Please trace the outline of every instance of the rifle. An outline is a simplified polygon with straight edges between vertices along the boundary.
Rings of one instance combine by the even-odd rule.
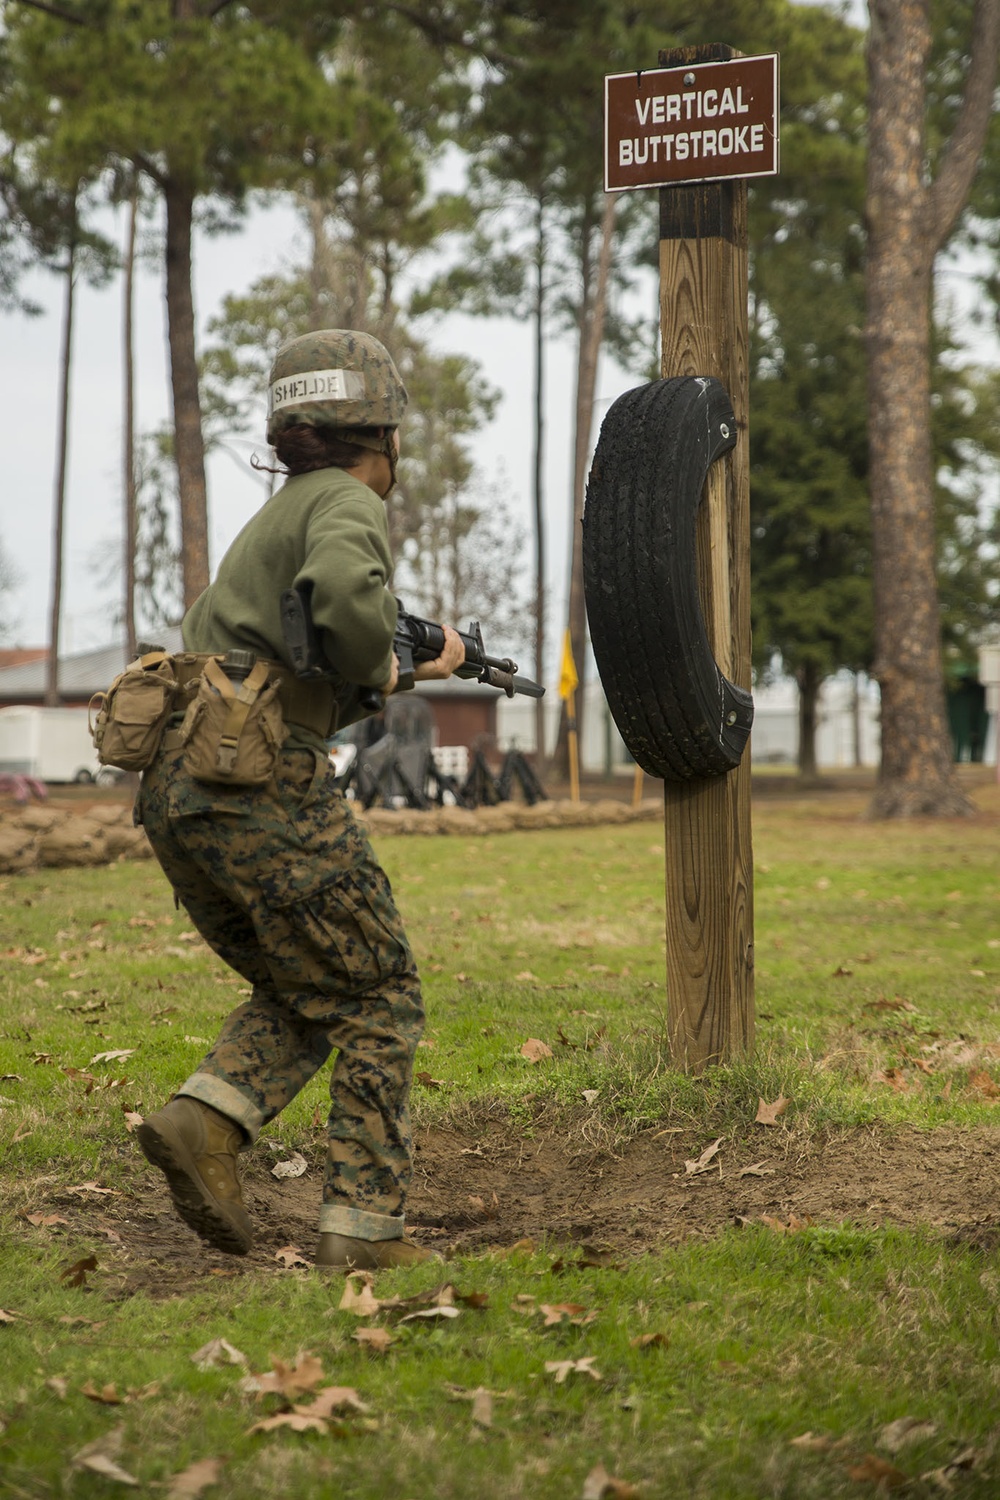
[[[310,609],[311,586],[287,589],[281,596],[281,618],[284,643],[297,678],[305,680],[320,680],[333,675],[323,656]],[[519,694],[540,699],[546,691],[543,687],[518,673],[517,665],[511,658],[498,658],[487,655],[479,622],[471,621],[469,634],[459,632],[466,658],[453,675],[466,679],[474,679],[501,690],[509,697]],[[444,648],[444,633],[441,625],[409,614],[400,605],[393,645],[399,661],[398,691],[413,689],[415,664],[436,659]],[[376,688],[363,690],[360,700],[363,706],[378,713],[384,705],[384,697]]]

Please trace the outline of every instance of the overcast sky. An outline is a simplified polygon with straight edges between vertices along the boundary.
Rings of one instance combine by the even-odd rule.
[[[101,580],[121,551],[122,278],[98,292],[82,284],[78,290],[71,399],[71,426],[64,557],[63,650],[69,654],[114,640],[118,588]],[[48,628],[62,287],[60,279],[38,272],[25,280],[23,291],[45,305],[45,315],[35,318],[7,314],[0,321],[0,374],[4,393],[0,413],[4,475],[0,508],[0,545],[21,576],[14,602],[15,633],[5,644],[43,644]],[[469,352],[504,394],[496,418],[476,444],[476,457],[487,479],[505,484],[513,514],[523,523],[525,596],[531,581],[532,365],[531,330],[527,323],[449,316],[433,327],[421,325],[439,351]],[[298,221],[289,207],[253,212],[238,235],[198,236],[195,247],[196,312],[201,333],[227,293],[241,293],[258,277],[306,257]],[[565,617],[575,351],[572,339],[548,343],[547,490],[550,569],[550,640],[559,640]],[[137,290],[137,431],[149,431],[170,417],[162,263],[157,259],[141,269]],[[209,524],[212,571],[230,541],[265,497],[260,481],[248,464],[250,449],[244,443],[239,460],[225,453],[212,456],[209,474]],[[602,358],[593,436],[611,400],[637,381]],[[969,263],[947,267],[938,284],[963,307],[976,300]],[[647,302],[652,337],[656,316],[656,289],[651,276],[641,302]],[[996,340],[978,340],[977,358],[999,362]],[[103,227],[122,244],[125,217],[113,222],[108,214]],[[258,451],[267,452],[261,430]]]
[[[64,556],[63,649],[70,652],[109,643],[117,589],[100,581],[108,563],[120,556],[122,527],[122,286],[118,276],[99,292],[81,283],[77,292],[70,416],[71,425]],[[50,274],[36,273],[25,279],[21,290],[46,307],[44,316],[3,315],[0,357],[4,395],[0,424],[6,471],[0,515],[0,543],[22,578],[15,597],[16,644],[41,644],[47,639],[63,284]],[[531,580],[532,351],[530,326],[509,320],[481,320],[451,315],[434,324],[425,319],[420,326],[440,352],[467,352],[480,362],[484,375],[504,393],[497,415],[476,445],[476,458],[487,479],[505,483],[513,513],[525,529],[525,596]],[[239,235],[197,236],[195,251],[196,312],[201,333],[227,293],[241,293],[258,277],[306,256],[297,218],[289,208],[253,212]],[[561,629],[564,610],[575,349],[567,339],[549,343],[547,463],[553,630]],[[151,430],[170,416],[162,270],[150,263],[139,274],[136,299],[137,431]],[[265,493],[249,464],[251,447],[243,442],[239,458],[224,453],[212,456],[209,474],[209,518],[212,568]],[[602,360],[595,430],[610,401],[636,381]],[[109,214],[105,231],[123,241],[124,218],[113,225]],[[654,323],[656,290],[650,277],[648,291],[650,324]],[[256,448],[267,453],[262,428]]]

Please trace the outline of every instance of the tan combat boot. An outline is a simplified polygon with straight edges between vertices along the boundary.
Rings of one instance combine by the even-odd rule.
[[[380,1240],[365,1240],[328,1232],[320,1234],[315,1260],[316,1265],[346,1270],[385,1269],[410,1266],[433,1260],[440,1261],[442,1257],[433,1251],[424,1249],[403,1238]]]
[[[150,1116],[136,1130],[137,1141],[148,1160],[164,1172],[176,1212],[206,1243],[226,1253],[244,1255],[249,1251],[253,1238],[252,1224],[244,1208],[237,1168],[237,1156],[245,1137],[240,1127],[226,1116],[194,1098],[179,1096],[170,1101],[163,1109]]]

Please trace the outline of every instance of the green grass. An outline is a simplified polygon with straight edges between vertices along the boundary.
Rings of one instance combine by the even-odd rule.
[[[784,1237],[754,1229],[619,1268],[555,1267],[550,1255],[482,1256],[447,1268],[458,1292],[488,1301],[446,1323],[402,1323],[390,1312],[363,1321],[392,1330],[397,1340],[383,1355],[368,1355],[353,1339],[360,1320],[336,1309],[343,1282],[304,1271],[220,1285],[170,1302],[107,1302],[59,1287],[56,1264],[19,1249],[6,1269],[18,1278],[24,1317],[3,1328],[6,1370],[1,1447],[7,1494],[38,1496],[63,1494],[69,1456],[123,1423],[119,1463],[150,1490],[198,1459],[227,1457],[217,1494],[247,1498],[335,1493],[372,1500],[390,1494],[450,1497],[579,1497],[587,1474],[599,1463],[647,1497],[841,1496],[860,1493],[847,1470],[874,1453],[915,1481],[972,1449],[977,1467],[958,1481],[962,1496],[996,1495],[989,1442],[996,1408],[996,1276],[968,1251],[951,1251],[914,1236],[831,1229]],[[220,1336],[244,1354],[253,1373],[308,1350],[322,1362],[323,1384],[351,1387],[370,1410],[323,1434],[282,1431],[250,1436],[249,1427],[282,1403],[240,1390],[241,1368],[195,1369],[191,1354]],[[433,1267],[379,1278],[378,1295],[411,1294],[435,1284]],[[894,1455],[883,1430],[903,1417],[931,1425],[913,1446]],[[545,1328],[541,1305],[572,1304],[593,1321]],[[575,1370],[559,1385],[545,1364],[591,1357],[597,1379]],[[476,1428],[468,1395],[481,1388],[492,1393],[492,1423]],[[106,1480],[78,1473],[71,1492],[81,1497],[106,1493]],[[80,1394],[86,1384],[99,1391],[110,1383],[123,1405],[103,1406]],[[809,1432],[828,1446],[805,1449],[792,1441]],[[68,1336],[65,1319],[94,1318]],[[907,1493],[938,1493],[927,1480]],[[661,1335],[660,1342],[635,1346],[643,1334]]]
[[[142,1175],[124,1112],[154,1108],[192,1069],[243,986],[192,935],[153,864],[12,876],[0,881],[0,1075],[0,1189],[0,1306],[18,1315],[0,1328],[0,1494],[102,1496],[119,1485],[68,1465],[82,1446],[121,1425],[120,1463],[149,1492],[196,1459],[224,1456],[218,1500],[286,1497],[579,1497],[595,1464],[651,1497],[821,1497],[875,1493],[874,1483],[850,1475],[870,1453],[898,1466],[917,1496],[943,1493],[926,1475],[971,1449],[968,1465],[950,1477],[956,1495],[996,1496],[1000,1484],[994,1454],[999,1377],[996,1258],[927,1234],[819,1224],[787,1236],[753,1226],[603,1269],[576,1263],[557,1245],[510,1256],[489,1254],[378,1278],[377,1295],[409,1295],[446,1279],[489,1302],[442,1324],[377,1316],[397,1337],[386,1355],[370,1355],[352,1339],[359,1320],[336,1309],[343,1281],[296,1268],[215,1278],[167,1300],[127,1295],[113,1242],[81,1232],[55,1238],[19,1218],[52,1185],[93,1181],[141,1192]],[[378,840],[424,974],[429,1027],[417,1064],[437,1085],[414,1090],[418,1121],[457,1124],[483,1109],[527,1133],[536,1110],[571,1112],[591,1088],[609,1142],[665,1121],[738,1137],[749,1129],[759,1098],[790,1097],[786,1122],[802,1133],[864,1126],[985,1129],[1000,1119],[990,1086],[1000,1083],[1000,886],[995,792],[984,792],[984,815],[967,823],[868,825],[853,796],[756,804],[755,819],[758,1043],[753,1056],[694,1080],[671,1070],[665,1049],[662,829],[655,823],[464,838]],[[217,1335],[243,1350],[254,1372],[309,1349],[323,1362],[324,1383],[354,1387],[371,1412],[325,1433],[246,1433],[277,1401],[240,1391],[240,1369],[195,1370],[189,1355]],[[313,1139],[312,1118],[326,1091],[317,1079],[270,1130],[288,1144]],[[524,1296],[596,1311],[593,1322],[549,1328],[511,1305]],[[904,1416],[934,1425],[895,1455],[882,1430]],[[456,1388],[493,1391],[492,1424],[480,1428]],[[600,1380],[576,1372],[558,1386],[544,1363],[591,1356]],[[100,1265],[83,1288],[59,1280],[67,1264],[95,1252]],[[102,1406],[79,1393],[85,1383],[139,1393],[122,1405]],[[519,1052],[527,1037],[545,1040],[554,1057],[533,1066]],[[134,1048],[128,1058],[94,1063],[97,1053]],[[663,1333],[666,1342],[636,1348],[641,1333]],[[826,1446],[793,1445],[807,1431]]]

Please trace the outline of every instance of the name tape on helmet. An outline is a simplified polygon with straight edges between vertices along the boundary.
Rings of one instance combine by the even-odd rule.
[[[357,370],[329,369],[304,372],[276,380],[269,386],[269,416],[286,407],[318,401],[362,399],[365,394],[364,376]]]

